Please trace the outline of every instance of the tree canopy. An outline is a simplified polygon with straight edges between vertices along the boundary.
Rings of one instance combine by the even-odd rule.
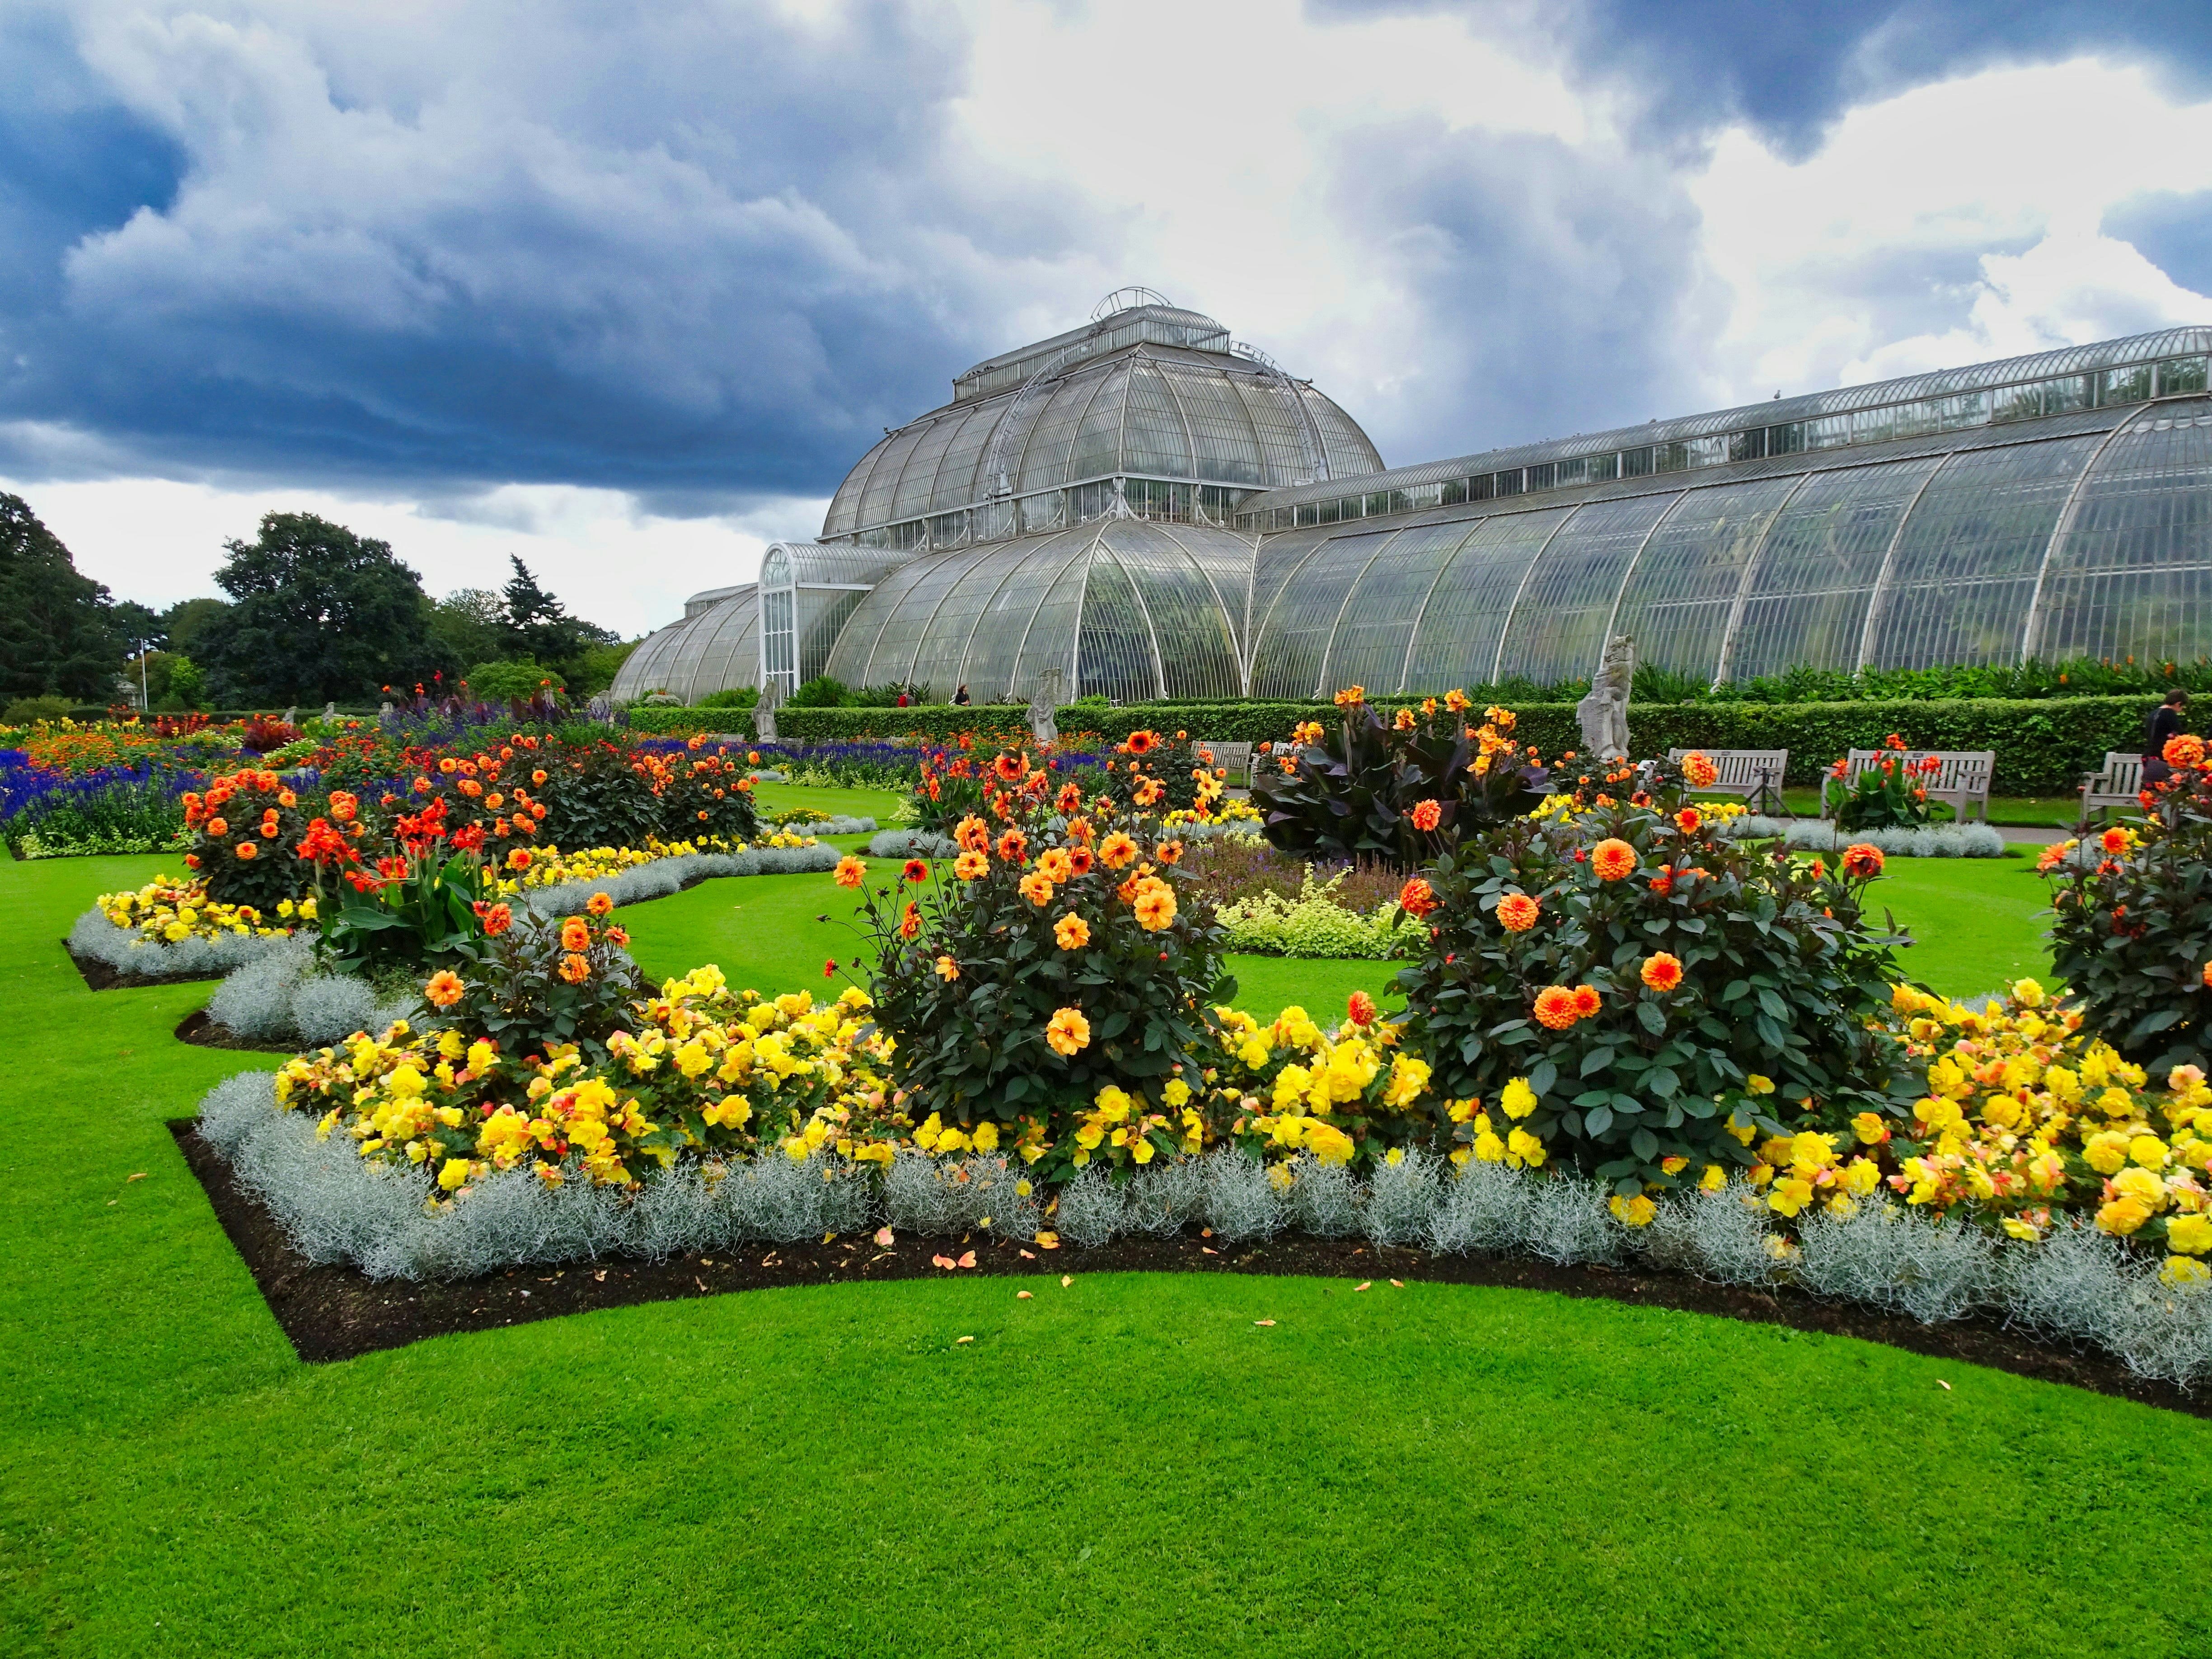
[[[307,702],[373,698],[386,684],[410,685],[434,667],[439,655],[428,632],[431,605],[415,573],[395,556],[390,546],[311,514],[273,513],[263,516],[256,541],[226,543],[230,557],[215,578],[234,604],[197,632],[194,653],[209,666],[222,700],[246,703]]]
[[[570,668],[577,665],[592,647],[618,643],[618,635],[569,615],[558,599],[540,586],[531,569],[518,556],[509,556],[514,574],[503,588],[506,656]]]
[[[112,620],[109,589],[76,571],[70,550],[48,530],[21,498],[0,491],[0,691],[8,700],[52,692],[82,701],[106,702],[115,696],[123,646]]]

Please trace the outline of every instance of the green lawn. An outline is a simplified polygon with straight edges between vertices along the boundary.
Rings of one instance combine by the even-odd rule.
[[[249,1057],[178,1046],[167,1034],[207,988],[88,993],[56,941],[95,889],[137,884],[161,860],[0,863],[0,892],[17,940],[0,970],[15,1021],[0,1100],[0,1385],[11,1430],[0,1484],[0,1626],[9,1654],[1303,1654],[2159,1655],[2212,1651],[2191,1494],[2212,1481],[2212,1423],[1845,1340],[1532,1293],[1427,1285],[1083,1274],[1021,1302],[1006,1279],[857,1285],[668,1303],[454,1338],[310,1370],[295,1360],[162,1127]],[[746,963],[820,971],[817,945],[773,937],[826,879],[791,878],[790,899],[726,881],[624,913],[655,971],[690,965],[701,942],[742,946]]]
[[[2040,846],[2014,847],[2016,856],[1988,860],[1891,859],[1869,892],[1869,904],[1877,915],[1886,906],[1916,940],[1899,956],[1905,974],[1946,996],[1969,997],[1999,989],[2022,976],[2036,976],[2049,988],[2056,986],[2045,937],[2050,888],[2034,868]]]
[[[2071,792],[2060,795],[2026,796],[1992,796],[1989,803],[1989,822],[1998,826],[2071,827],[2079,820],[2081,804],[2079,793]],[[1807,787],[1789,788],[1781,793],[1790,810],[1800,817],[1818,817],[1821,797],[1819,789]],[[1936,805],[1932,813],[1937,821],[1949,821],[1953,815],[1948,806]]]

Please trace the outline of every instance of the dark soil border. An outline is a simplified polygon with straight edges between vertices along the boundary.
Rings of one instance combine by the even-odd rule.
[[[180,1152],[298,1355],[308,1364],[342,1360],[438,1335],[495,1328],[605,1308],[793,1285],[940,1277],[933,1256],[973,1249],[978,1273],[1013,1276],[1115,1271],[1158,1271],[1398,1279],[1533,1290],[1710,1315],[1860,1339],[2212,1419],[2212,1398],[2137,1376],[2105,1353],[2047,1347],[1984,1317],[1927,1328],[1904,1317],[1820,1300],[1798,1291],[1722,1286],[1662,1270],[1553,1266],[1524,1259],[1435,1255],[1419,1249],[1378,1248],[1359,1241],[1290,1237],[1235,1246],[1189,1237],[1122,1242],[1098,1249],[1044,1250],[989,1240],[947,1241],[909,1236],[879,1248],[867,1237],[792,1245],[749,1245],[708,1258],[693,1253],[663,1263],[618,1257],[556,1267],[520,1267],[469,1281],[374,1282],[351,1268],[312,1265],[293,1249],[265,1209],[239,1188],[227,1164],[186,1120],[169,1124]]]
[[[204,974],[143,975],[123,972],[105,963],[77,955],[64,939],[62,942],[66,953],[90,990],[97,992],[198,982],[214,982],[225,976],[220,973]]]
[[[289,1056],[300,1052],[298,1045],[289,1043],[279,1045],[243,1038],[211,1018],[204,1008],[187,1015],[173,1030],[173,1036],[179,1041],[206,1048]]]

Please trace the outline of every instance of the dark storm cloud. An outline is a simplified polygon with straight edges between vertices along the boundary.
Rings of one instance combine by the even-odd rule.
[[[2105,212],[2101,226],[2103,234],[2130,243],[2178,284],[2199,295],[2212,295],[2212,190],[2186,193],[2170,191],[2146,192],[2114,204]]]
[[[1797,160],[1817,149],[1825,127],[1851,107],[1930,82],[2002,64],[2046,63],[2094,54],[2148,66],[2175,97],[2202,98],[2212,86],[2212,8],[2201,0],[1871,0],[1870,3],[1775,4],[1772,0],[1700,0],[1686,5],[1642,0],[1571,0],[1565,7],[1534,7],[1522,0],[1316,0],[1320,15],[1362,15],[1389,12],[1458,14],[1519,52],[1556,53],[1577,82],[1598,82],[1624,98],[1646,141],[1694,144],[1716,128],[1741,120],[1780,153]],[[2022,111],[2023,119],[2095,122],[2094,110]]]
[[[1698,215],[1665,170],[1614,157],[1594,160],[1547,136],[1495,136],[1410,123],[1364,131],[1339,145],[1335,208],[1426,321],[1413,362],[1399,365],[1393,396],[1360,411],[1387,459],[1405,462],[1592,430],[1677,412],[1698,383],[1686,364],[1719,315],[1697,276]]]
[[[882,429],[944,399],[951,374],[1001,348],[1002,261],[1053,257],[1067,239],[1051,203],[1001,194],[949,137],[945,103],[963,90],[969,43],[950,27],[884,4],[854,5],[820,25],[714,9],[578,3],[465,3],[411,15],[288,13],[281,24],[142,13],[15,13],[0,41],[0,471],[52,464],[44,434],[9,421],[96,434],[101,453],[152,471],[292,480],[547,480],[634,489],[653,502],[826,492]]]

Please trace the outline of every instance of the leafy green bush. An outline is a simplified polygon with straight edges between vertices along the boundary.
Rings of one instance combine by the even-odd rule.
[[[1932,756],[1919,763],[1906,762],[1902,753],[1906,744],[1894,732],[1886,739],[1876,763],[1846,780],[1847,757],[1837,761],[1822,786],[1824,805],[1844,832],[1921,826],[1931,818],[1924,786],[1918,780],[1941,769]]]
[[[1255,768],[1250,793],[1268,842],[1288,853],[1352,860],[1377,858],[1410,871],[1475,830],[1528,811],[1540,800],[1547,778],[1541,768],[1523,758],[1511,714],[1498,708],[1480,729],[1468,725],[1466,701],[1457,691],[1419,710],[1401,708],[1387,720],[1354,690],[1340,696],[1340,720],[1303,723],[1291,743]]]
[[[1216,914],[1229,951],[1309,958],[1382,959],[1413,955],[1426,940],[1426,929],[1391,906],[1361,915],[1340,902],[1340,891],[1350,872],[1341,870],[1326,881],[1318,881],[1309,866],[1301,891],[1294,899],[1264,891],[1218,906]]]
[[[716,691],[701,699],[693,707],[703,709],[750,709],[757,706],[760,694],[757,687],[744,686]]]
[[[743,757],[715,752],[683,751],[660,763],[659,775],[653,781],[659,797],[659,832],[664,839],[692,841],[708,837],[750,842],[757,836],[758,825],[751,785]]]
[[[496,704],[535,697],[541,689],[549,686],[556,691],[564,691],[568,684],[559,671],[526,658],[480,663],[470,671],[464,683],[469,692],[483,702]]]
[[[70,717],[74,706],[68,699],[51,695],[18,697],[8,705],[0,720],[9,726],[28,726],[41,721],[58,721]]]
[[[2181,1063],[2212,1069],[2212,778],[2200,739],[2184,736],[2166,745],[2173,776],[2148,793],[2150,804],[2140,816],[2108,829],[2087,846],[2055,848],[2045,853],[2042,866],[2054,879],[2051,945],[2054,967],[2092,1029],[2130,1059],[2160,1073]]]
[[[843,683],[830,676],[823,674],[798,686],[787,700],[787,706],[796,708],[826,708],[848,706],[852,701],[852,695]]]
[[[1841,1124],[1858,1110],[1900,1111],[1888,1092],[1894,1048],[1868,1029],[1887,1010],[1894,973],[1888,938],[1864,921],[1864,888],[1882,862],[1873,848],[1848,850],[1838,869],[1741,848],[1691,809],[1596,800],[1576,812],[1512,819],[1467,839],[1407,888],[1404,906],[1432,930],[1425,955],[1397,975],[1408,1003],[1407,1043],[1429,1060],[1439,1096],[1479,1100],[1486,1113],[1457,1119],[1452,1133],[1480,1157],[1533,1163],[1564,1157],[1612,1183],[1624,1199],[1754,1165],[1753,1137]]]
[[[434,841],[410,846],[405,857],[380,860],[379,874],[331,884],[331,891],[318,895],[319,951],[327,963],[343,973],[362,977],[454,963],[472,957],[483,933],[476,910],[489,889],[480,856],[472,852],[447,852]]]

